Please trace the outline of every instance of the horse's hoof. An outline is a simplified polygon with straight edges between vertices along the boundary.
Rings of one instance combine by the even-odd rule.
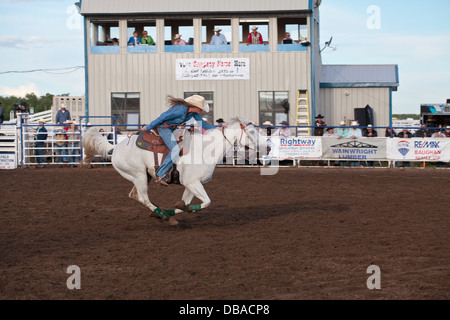
[[[184,211],[185,207],[185,202],[183,200],[179,200],[181,201],[176,202],[175,207],[176,208]]]
[[[169,225],[174,226],[178,225],[179,223],[174,217],[170,217],[169,221],[168,219]]]

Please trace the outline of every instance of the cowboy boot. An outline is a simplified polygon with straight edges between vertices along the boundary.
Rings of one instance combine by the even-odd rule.
[[[163,177],[159,177],[155,180],[156,184],[160,185],[167,186],[168,186],[168,185],[164,178]]]

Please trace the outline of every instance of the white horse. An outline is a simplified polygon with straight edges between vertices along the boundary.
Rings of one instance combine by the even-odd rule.
[[[172,224],[178,224],[172,216],[186,211],[189,212],[204,209],[210,205],[211,201],[202,185],[211,180],[216,165],[235,144],[254,149],[266,150],[267,144],[265,137],[261,136],[256,128],[249,121],[236,117],[222,127],[211,130],[205,134],[191,134],[189,152],[179,158],[176,162],[180,178],[180,184],[185,187],[181,202],[177,202],[173,210],[162,209],[153,204],[148,198],[148,188],[151,178],[155,178],[154,157],[151,151],[144,150],[136,146],[137,134],[124,140],[115,146],[106,141],[95,128],[90,128],[83,138],[83,145],[86,155],[84,163],[89,165],[95,155],[106,157],[113,150],[111,161],[114,168],[126,179],[133,182],[134,186],[129,194],[130,198],[138,201],[162,219],[167,220]],[[201,200],[201,205],[195,205],[190,204],[194,196]]]

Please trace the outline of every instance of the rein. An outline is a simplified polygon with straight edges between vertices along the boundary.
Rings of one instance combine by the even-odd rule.
[[[248,133],[245,128],[249,125],[251,124],[249,123],[248,122],[245,126],[241,123],[240,122],[240,126],[242,130],[241,133],[239,140],[240,144],[242,144],[241,139],[242,141],[243,132],[245,132],[249,139],[255,143]],[[234,147],[233,143],[225,136],[224,131],[224,130],[228,127],[225,125],[221,127],[221,131],[223,136],[228,143],[233,147]],[[248,157],[245,155],[245,151],[244,150],[243,158],[248,161],[250,161]]]

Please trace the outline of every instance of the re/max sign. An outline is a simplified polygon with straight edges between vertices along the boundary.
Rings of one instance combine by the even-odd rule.
[[[417,148],[439,148],[440,146],[439,147],[440,142],[438,141],[415,141],[414,143],[414,147]]]

